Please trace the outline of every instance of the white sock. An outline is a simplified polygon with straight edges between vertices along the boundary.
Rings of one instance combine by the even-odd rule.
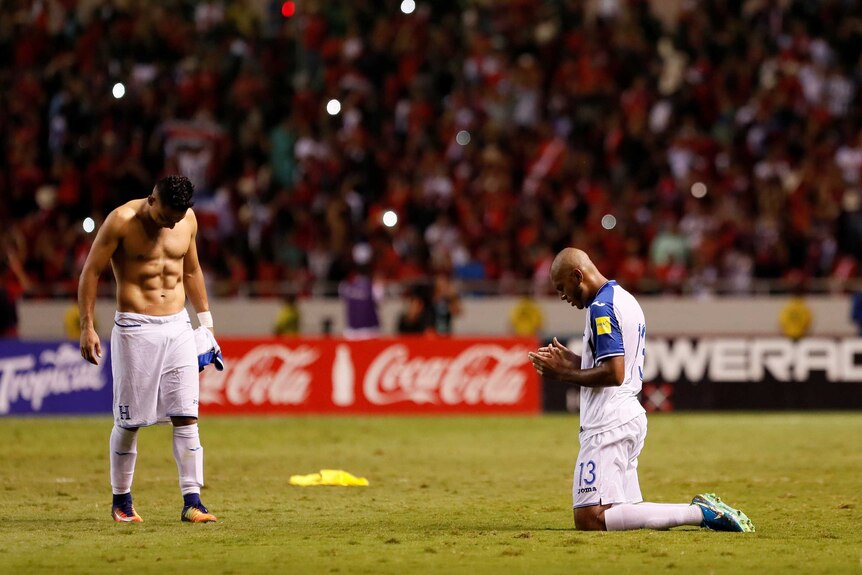
[[[116,495],[129,493],[131,490],[137,454],[137,430],[132,430],[121,428],[115,425],[112,430],[110,438],[110,451],[109,456],[112,493]]]
[[[188,426],[174,426],[173,431],[173,451],[179,474],[179,483],[182,494],[200,493],[203,482],[203,449],[200,443],[198,426],[196,423]]]
[[[616,505],[604,511],[605,524],[608,531],[616,531],[640,529],[655,529],[662,530],[683,525],[700,525],[703,519],[702,511],[698,506],[687,504],[673,504],[639,503],[637,504],[622,504]]]

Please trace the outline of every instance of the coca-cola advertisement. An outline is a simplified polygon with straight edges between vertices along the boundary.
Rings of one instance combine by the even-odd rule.
[[[311,339],[220,339],[220,343],[227,368],[221,372],[208,368],[201,375],[200,409],[205,413],[511,413],[539,413],[541,406],[540,382],[526,355],[538,346],[531,338],[475,338],[465,339],[418,337],[405,337],[357,341],[327,338]]]

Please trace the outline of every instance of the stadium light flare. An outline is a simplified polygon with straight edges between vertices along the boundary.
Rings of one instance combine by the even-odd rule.
[[[390,228],[395,226],[398,221],[398,216],[393,210],[389,210],[384,213],[382,217],[382,221],[385,226]]]
[[[613,229],[616,225],[617,221],[615,217],[611,214],[605,214],[601,220],[601,224],[604,229],[609,230]]]
[[[115,99],[122,99],[125,94],[125,87],[122,83],[118,82],[119,83],[115,83],[112,89],[112,94]]]
[[[95,228],[95,221],[90,217],[88,217],[83,220],[83,228],[84,232],[88,234],[93,232]]]
[[[414,0],[402,0],[400,7],[401,11],[405,14],[410,14],[416,9],[416,4]]]
[[[471,136],[469,132],[465,130],[462,130],[457,133],[456,138],[457,143],[462,146],[466,146],[471,141]]]
[[[341,105],[338,99],[332,99],[327,102],[326,108],[327,112],[331,115],[337,115],[341,110]]]
[[[707,187],[704,183],[700,182],[695,182],[691,187],[691,192],[692,196],[698,199],[705,197],[707,193]]]

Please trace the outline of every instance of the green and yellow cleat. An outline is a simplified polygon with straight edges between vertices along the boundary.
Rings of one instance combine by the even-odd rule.
[[[752,522],[742,511],[729,506],[725,503],[714,493],[706,493],[694,497],[691,504],[699,506],[703,514],[703,521],[700,526],[718,531],[739,532],[754,532],[755,528]]]

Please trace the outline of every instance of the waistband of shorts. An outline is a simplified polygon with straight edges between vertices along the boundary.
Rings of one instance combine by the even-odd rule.
[[[602,426],[590,428],[586,428],[580,427],[579,432],[579,439],[585,439],[620,428],[633,422],[640,419],[646,424],[647,420],[645,412],[641,412],[626,420],[621,422],[616,422],[606,427]]]
[[[187,310],[183,309],[179,313],[163,316],[156,316],[127,312],[115,311],[115,322],[132,323],[139,325],[157,325],[190,320]]]

